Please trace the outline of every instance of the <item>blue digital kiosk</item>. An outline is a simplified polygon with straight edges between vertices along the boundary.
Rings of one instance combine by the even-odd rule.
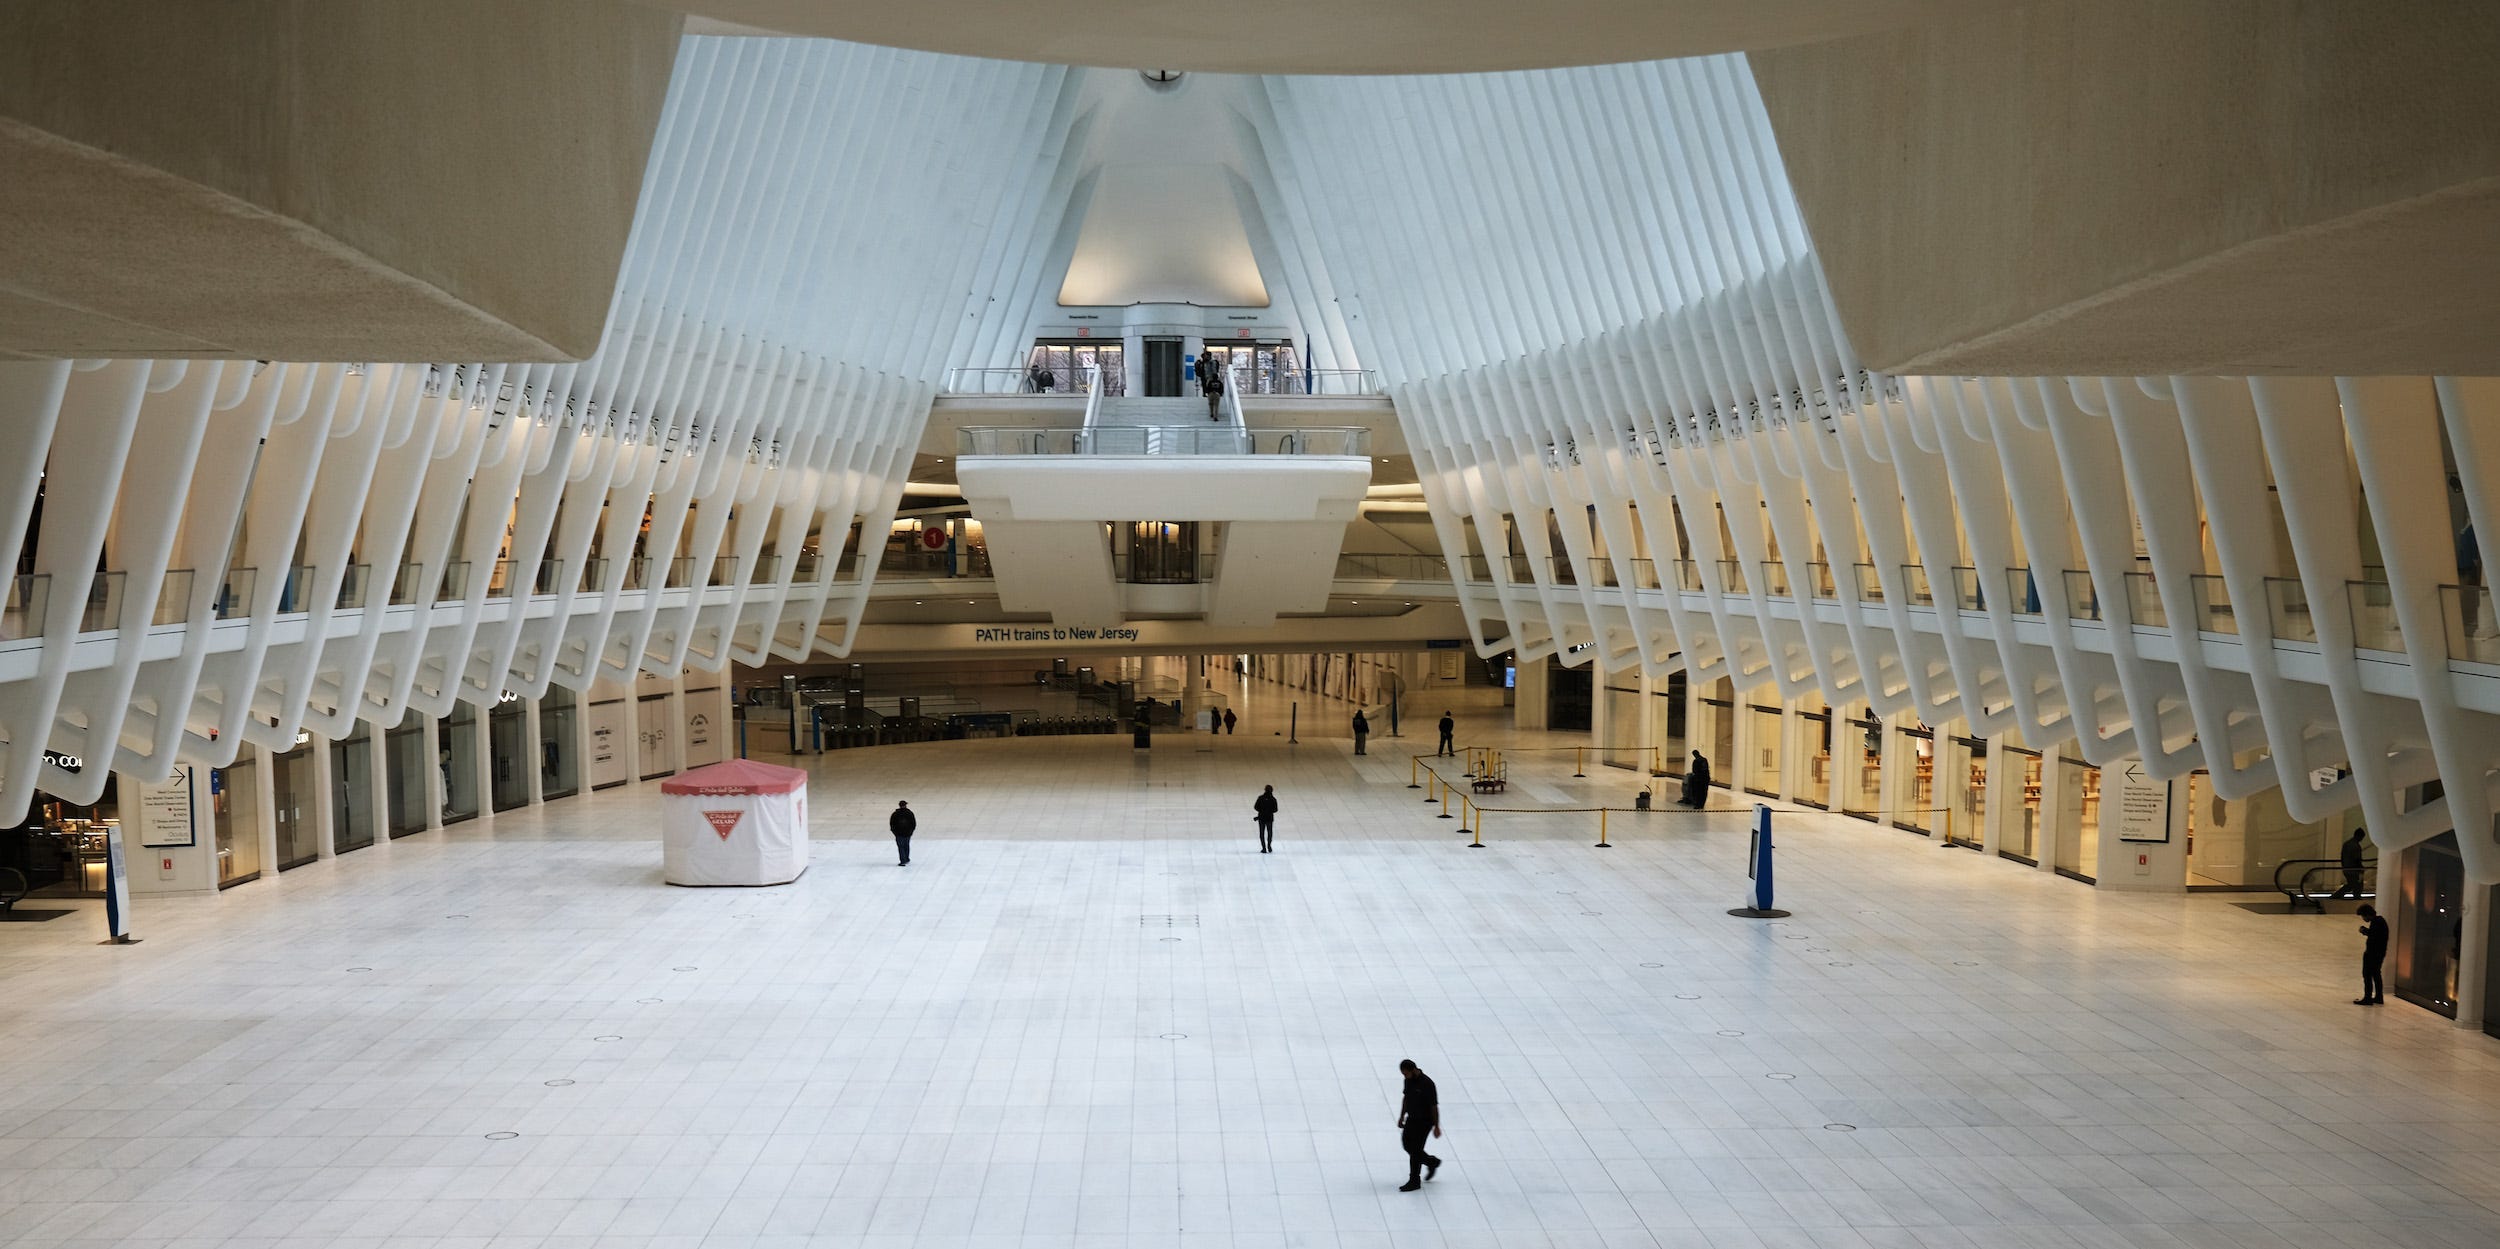
[[[1746,905],[1727,911],[1732,916],[1748,918],[1786,918],[1792,913],[1773,907],[1773,844],[1770,807],[1756,803],[1748,844]]]

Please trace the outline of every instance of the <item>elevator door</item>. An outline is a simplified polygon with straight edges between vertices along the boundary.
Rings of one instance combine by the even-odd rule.
[[[1182,341],[1177,338],[1147,338],[1145,342],[1145,394],[1150,397],[1182,397]]]

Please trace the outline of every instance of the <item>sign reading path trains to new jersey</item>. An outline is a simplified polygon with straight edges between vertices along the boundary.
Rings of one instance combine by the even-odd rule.
[[[2117,838],[2124,842],[2163,843],[2170,841],[2171,783],[2145,775],[2140,761],[2130,760],[2115,769],[2104,771],[2104,777],[2116,777],[2115,796]],[[2104,816],[2110,808],[2105,801]]]

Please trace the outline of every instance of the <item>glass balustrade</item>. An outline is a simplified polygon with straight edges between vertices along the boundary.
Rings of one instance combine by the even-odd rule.
[[[2191,593],[2195,603],[2198,631],[2236,635],[2239,631],[2227,584],[2220,575],[2200,574],[2190,577]]]
[[[2104,621],[2099,595],[2088,570],[2065,570],[2061,573],[2067,598],[2067,618],[2077,621]]]
[[[48,574],[16,575],[9,580],[5,609],[0,611],[0,640],[26,640],[43,637],[45,614],[49,599],[51,578]]]
[[[2275,640],[2317,643],[2318,636],[2304,584],[2296,578],[2270,577],[2265,579],[2268,619]]]
[[[2450,661],[2500,666],[2500,616],[2495,616],[2495,605],[2491,589],[2478,585],[2442,585],[2440,591]]]
[[[2039,616],[2043,614],[2037,582],[2029,567],[2006,568],[2005,586],[2007,590],[2006,603],[2010,611],[2015,615]]]
[[[1903,581],[1903,594],[1906,605],[1932,608],[1935,603],[1929,578],[1923,564],[1906,564],[1901,566]]]
[[[1264,455],[1347,457],[1370,455],[1368,428],[1356,427],[1261,428],[1244,430],[1232,424],[1211,422],[1191,425],[1100,425],[1090,428],[966,427],[958,431],[958,449],[962,456],[1219,456]]]
[[[2131,571],[2123,574],[2128,621],[2132,626],[2162,628],[2167,626],[2166,610],[2160,597],[2154,574],[2146,571]]]
[[[1854,564],[1857,597],[1860,602],[1877,603],[1885,601],[1885,591],[1880,579],[1878,566],[1872,563]]]
[[[2393,604],[2391,587],[2384,581],[2351,581],[2346,583],[2346,594],[2351,616],[2355,646],[2360,649],[2402,653],[2404,647],[2400,622]]]
[[[1968,612],[1984,611],[1986,607],[1984,589],[1978,568],[1965,566],[1954,566],[1948,571],[1952,581],[1955,606],[1957,610]]]

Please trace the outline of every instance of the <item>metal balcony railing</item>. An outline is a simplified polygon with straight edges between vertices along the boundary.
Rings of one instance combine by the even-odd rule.
[[[1291,455],[1339,457],[1369,456],[1369,431],[1361,427],[1264,428],[1245,431],[1229,424],[1212,422],[1193,425],[1105,425],[1092,428],[966,427],[959,431],[959,453],[964,456],[1192,456]]]

